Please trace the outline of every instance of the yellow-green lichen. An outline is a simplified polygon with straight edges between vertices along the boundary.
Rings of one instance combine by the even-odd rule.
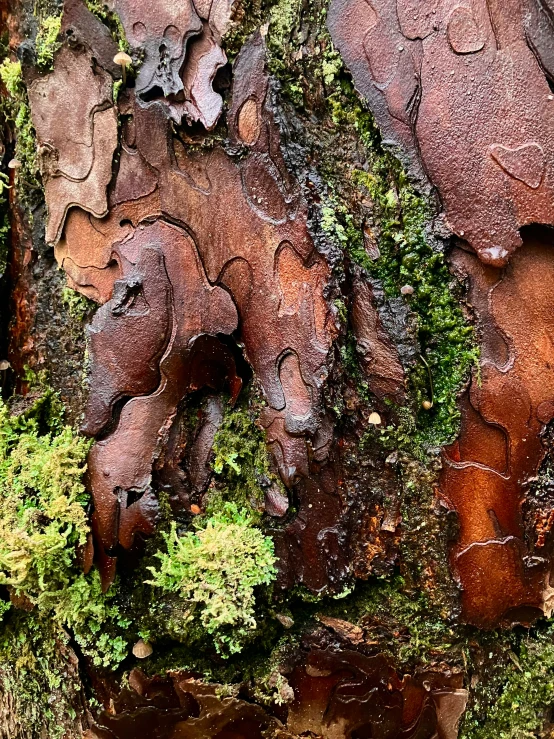
[[[251,516],[246,509],[239,509],[234,503],[227,503],[220,511],[197,522],[196,530],[179,535],[174,522],[165,539],[167,551],[157,553],[159,566],[150,568],[153,578],[150,584],[178,595],[187,604],[188,620],[198,619],[206,632],[212,636],[217,650],[224,656],[241,651],[244,642],[256,628],[255,587],[269,585],[276,575],[273,541],[255,527]]]

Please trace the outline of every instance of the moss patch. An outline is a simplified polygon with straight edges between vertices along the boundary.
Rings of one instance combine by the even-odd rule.
[[[381,147],[380,136],[372,117],[356,99],[350,83],[343,79],[337,92],[330,97],[333,121],[339,126],[346,125],[354,127],[366,152],[368,169],[351,169],[351,182],[372,203],[373,219],[378,226],[376,242],[381,256],[372,261],[364,246],[361,224],[356,222],[339,196],[331,190],[328,204],[323,209],[322,226],[343,248],[351,259],[380,281],[388,299],[400,298],[402,286],[408,285],[414,292],[405,298],[415,318],[420,357],[409,370],[408,385],[413,403],[402,413],[399,426],[388,428],[382,439],[392,447],[410,448],[421,456],[427,447],[441,446],[452,440],[458,431],[460,415],[457,406],[457,394],[478,361],[479,353],[473,327],[467,322],[460,307],[461,289],[449,271],[443,251],[429,239],[426,229],[433,215],[426,200],[409,181],[399,161]],[[432,408],[424,409],[423,401],[433,402]]]
[[[216,475],[217,485],[209,491],[207,513],[215,512],[221,504],[221,499],[232,501],[251,510],[254,517],[259,521],[264,499],[264,488],[281,484],[272,470],[264,433],[257,424],[256,412],[249,405],[243,397],[233,409],[227,405],[223,421],[214,438],[213,449],[214,455],[213,468]]]
[[[118,15],[108,7],[105,3],[100,0],[85,0],[87,8],[108,27],[114,40],[118,45],[121,51],[130,52],[130,46],[127,41],[123,25]]]
[[[9,246],[8,241],[10,229],[8,211],[8,206],[7,189],[9,189],[9,176],[5,173],[0,171],[0,279],[5,272],[7,264]]]
[[[63,408],[56,394],[48,388],[43,388],[26,399],[14,400],[11,413],[4,403],[0,401],[0,584],[9,587],[14,602],[33,609],[39,618],[50,618],[55,623],[73,631],[84,652],[97,664],[116,666],[126,655],[127,645],[120,633],[115,635],[110,624],[119,629],[128,625],[114,604],[117,594],[116,587],[106,596],[101,593],[99,576],[96,570],[85,576],[78,563],[78,550],[85,545],[89,531],[87,509],[90,500],[82,481],[90,441],[80,436],[70,427],[63,424]]]
[[[474,704],[466,714],[459,739],[514,739],[548,735],[541,731],[554,706],[554,625],[550,623],[545,627],[540,628],[531,635],[519,635],[508,640],[507,659],[500,674],[491,663],[485,685],[477,685]],[[485,656],[491,660],[490,652]]]
[[[67,286],[62,289],[62,302],[67,309],[71,317],[77,320],[82,321],[90,314],[91,310],[97,307],[97,305],[94,301],[90,300],[78,292]]]
[[[44,736],[54,739],[80,735],[82,705],[81,684],[73,653],[69,645],[69,635],[52,622],[37,619],[34,614],[17,612],[0,631],[0,712],[8,723],[2,726],[6,736],[29,737]]]
[[[55,428],[42,434],[36,416],[26,415],[12,418],[5,404],[0,403],[0,583],[12,587],[38,605],[54,590],[63,590],[68,583],[68,573],[73,561],[72,549],[85,543],[88,530],[85,509],[88,498],[81,480],[85,467],[84,461],[90,444],[86,439],[78,437],[70,427]],[[41,403],[54,401],[53,396],[39,399]]]
[[[37,64],[41,71],[51,71],[53,67],[54,53],[61,47],[61,43],[58,39],[61,29],[62,15],[53,15],[45,18],[41,22],[35,41],[35,45]]]
[[[382,284],[386,298],[407,301],[414,318],[417,343],[421,358],[407,368],[410,402],[396,424],[387,430],[384,442],[407,450],[424,460],[428,448],[444,445],[454,438],[459,428],[458,393],[478,360],[479,352],[473,328],[464,317],[460,304],[462,290],[449,271],[442,246],[429,233],[434,208],[409,179],[399,160],[382,145],[380,133],[373,118],[358,96],[326,29],[326,7],[313,0],[306,6],[296,0],[281,0],[267,11],[269,62],[270,69],[280,80],[283,96],[296,107],[307,134],[307,155],[322,178],[319,227],[333,243],[340,247],[347,258],[359,265]],[[380,252],[379,258],[371,259],[364,245],[364,228]],[[345,348],[347,365],[357,364],[355,347]],[[348,149],[342,162],[343,143],[345,139],[357,142],[356,148]],[[312,123],[305,118],[315,113],[321,125],[310,134]],[[402,298],[400,290],[405,284],[413,287],[413,295]],[[422,402],[433,400],[432,408],[423,409]],[[367,386],[361,392],[367,397]]]
[[[244,509],[239,509],[234,503],[228,503],[218,512],[197,522],[195,531],[179,536],[174,522],[169,534],[165,536],[167,551],[158,553],[159,569],[149,568],[154,578],[149,583],[169,592],[177,592],[190,606],[190,619],[194,618],[197,609],[201,624],[214,639],[216,648],[223,656],[240,651],[247,633],[256,629],[254,588],[261,585],[269,585],[276,575],[273,541],[253,525],[252,516]]]
[[[17,170],[16,179],[19,192],[23,202],[27,202],[33,190],[39,190],[41,186],[38,177],[38,169],[36,149],[36,134],[32,122],[28,98],[22,75],[21,63],[5,58],[0,65],[0,78],[6,87],[8,94],[2,101],[2,109],[7,122],[11,124],[16,132],[16,140],[14,158],[21,164]]]

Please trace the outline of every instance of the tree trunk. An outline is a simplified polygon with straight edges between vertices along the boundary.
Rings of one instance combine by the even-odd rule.
[[[0,300],[0,738],[208,738],[438,739],[550,736],[554,689],[551,562],[553,514],[554,296],[554,9],[548,0],[475,1],[349,0],[181,0],[0,0],[1,45]]]

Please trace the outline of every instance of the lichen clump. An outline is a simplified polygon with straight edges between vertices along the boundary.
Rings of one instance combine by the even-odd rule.
[[[226,503],[223,509],[200,522],[196,530],[179,536],[175,522],[165,537],[167,551],[158,553],[159,569],[151,567],[153,579],[148,583],[177,594],[190,604],[191,619],[197,614],[206,632],[214,637],[215,647],[223,657],[240,651],[245,640],[256,627],[255,608],[255,587],[269,585],[276,575],[273,541],[253,525],[252,517],[246,509],[239,509],[234,503]]]

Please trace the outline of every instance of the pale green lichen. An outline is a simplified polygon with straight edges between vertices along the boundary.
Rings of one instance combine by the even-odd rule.
[[[255,587],[269,585],[276,575],[273,541],[253,525],[252,516],[244,509],[239,509],[234,503],[227,503],[220,511],[199,521],[196,530],[179,535],[174,522],[165,538],[167,551],[158,553],[159,567],[149,568],[154,578],[148,583],[167,591],[178,594],[188,606],[190,621],[198,616],[201,625],[213,638],[217,650],[224,656],[241,651],[245,639],[256,629]]]

